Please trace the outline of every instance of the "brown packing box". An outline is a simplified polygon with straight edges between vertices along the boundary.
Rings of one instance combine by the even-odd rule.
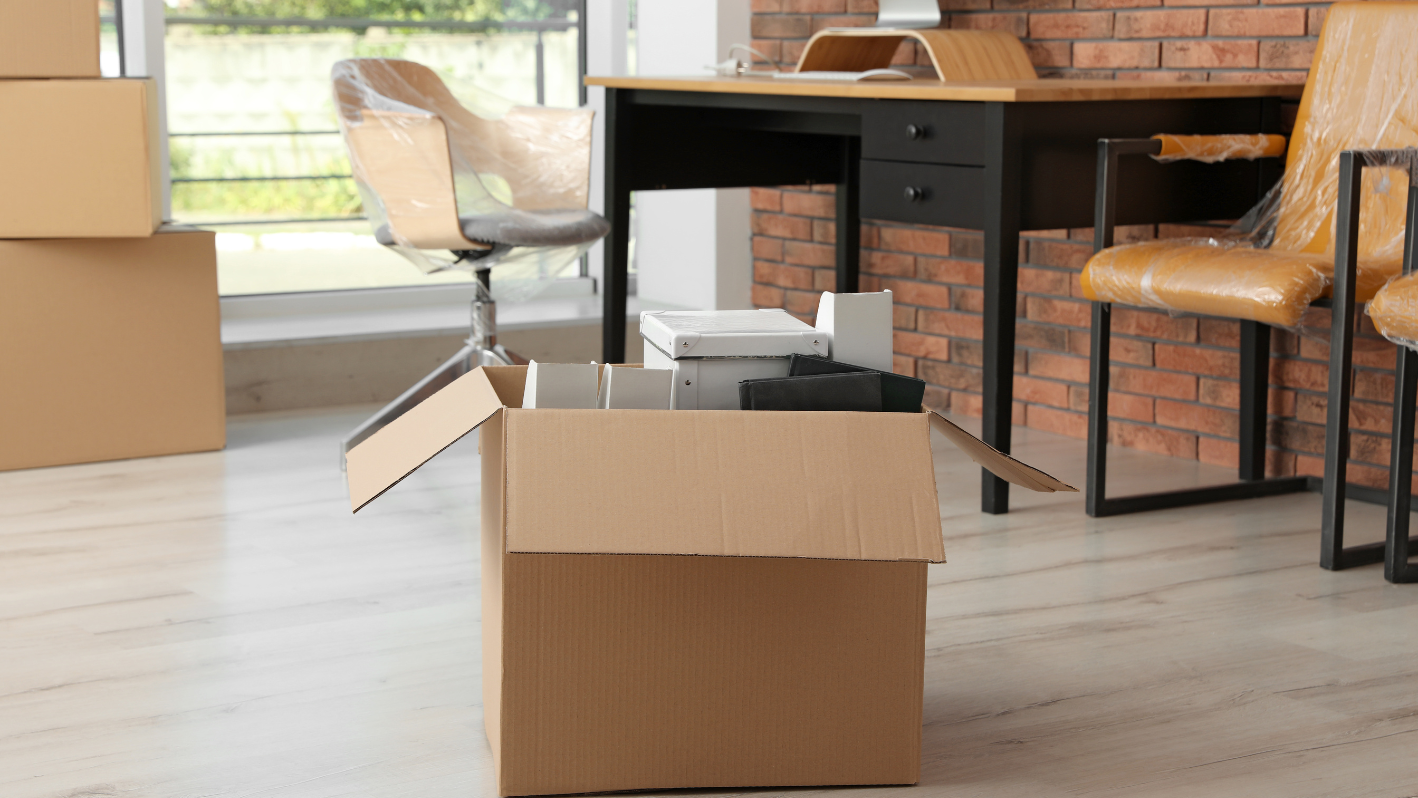
[[[945,561],[928,429],[936,425],[1005,477],[1037,489],[1069,489],[1057,480],[1001,455],[934,414],[519,409],[526,367],[479,368],[439,392],[348,453],[351,504],[358,509],[480,424],[484,715],[502,796],[677,788],[915,783],[920,770],[926,563]]]
[[[106,79],[98,80],[0,80],[0,239],[29,238],[100,238],[149,236],[161,224],[162,207],[156,90],[155,82],[147,79]]]
[[[100,17],[98,0],[0,0],[0,79],[21,78],[98,78],[100,74]]]
[[[0,241],[0,470],[220,449],[225,441],[224,395],[214,233],[180,228],[167,228],[146,239]]]

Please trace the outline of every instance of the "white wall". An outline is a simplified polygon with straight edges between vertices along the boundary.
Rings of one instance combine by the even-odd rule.
[[[749,189],[700,190],[643,192],[636,194],[638,293],[642,299],[701,309],[749,308],[752,270]],[[725,60],[730,44],[750,44],[750,0],[637,0],[637,73],[641,75],[707,75],[703,66]]]

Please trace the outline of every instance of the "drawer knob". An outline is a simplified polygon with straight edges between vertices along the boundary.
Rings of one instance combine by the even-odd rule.
[[[928,188],[909,186],[904,189],[904,198],[909,202],[914,202],[926,200],[928,193]]]
[[[927,131],[926,126],[911,124],[906,125],[906,135],[909,140],[919,140],[926,137]]]

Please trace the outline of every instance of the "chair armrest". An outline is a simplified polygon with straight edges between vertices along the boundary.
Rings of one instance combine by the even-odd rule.
[[[1157,161],[1166,162],[1181,160],[1192,160],[1211,163],[1235,159],[1253,160],[1264,157],[1279,157],[1284,154],[1287,142],[1284,136],[1270,134],[1238,135],[1188,135],[1156,134],[1151,139],[1161,143],[1160,151],[1153,156]]]

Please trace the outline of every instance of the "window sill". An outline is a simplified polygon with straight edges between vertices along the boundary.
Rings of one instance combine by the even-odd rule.
[[[461,285],[318,293],[228,297],[221,299],[223,348],[228,350],[387,339],[469,334],[473,288]],[[580,326],[601,322],[601,296],[595,292],[595,281],[588,277],[560,281],[530,301],[498,304],[498,329],[503,331]],[[644,304],[632,295],[627,302],[627,319],[637,320],[641,309],[669,309],[658,303]]]

